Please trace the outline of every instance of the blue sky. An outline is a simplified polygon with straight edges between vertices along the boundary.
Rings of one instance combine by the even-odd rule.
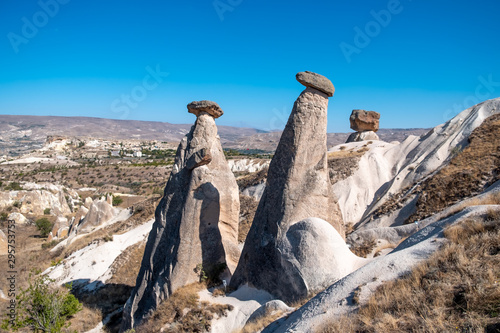
[[[209,99],[218,102],[225,112],[217,124],[272,129],[282,129],[295,100],[303,88],[295,79],[296,72],[310,70],[327,76],[336,87],[336,94],[330,99],[328,131],[333,132],[350,132],[348,118],[352,109],[359,108],[381,112],[381,128],[434,127],[476,102],[500,96],[500,38],[499,1],[358,0],[347,1],[193,0],[189,1],[67,0],[1,0],[0,9],[0,114],[57,115],[164,121],[174,123],[192,123],[195,117],[187,112],[186,105],[193,100]]]

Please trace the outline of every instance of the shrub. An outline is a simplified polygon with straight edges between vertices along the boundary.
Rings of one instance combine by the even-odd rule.
[[[19,208],[20,208],[22,204],[20,203],[22,202],[17,201],[16,200],[13,204],[14,207]]]
[[[46,218],[40,218],[42,219],[38,219],[35,223],[36,226],[40,232],[40,235],[43,237],[47,237],[51,231],[53,226],[53,224]]]
[[[43,250],[44,249],[52,248],[58,244],[60,242],[57,240],[52,240],[51,242],[45,243],[44,242],[41,246]]]
[[[1,328],[8,329],[10,325],[14,330],[25,327],[29,327],[36,332],[40,331],[54,333],[61,332],[63,328],[67,328],[70,324],[66,321],[83,308],[76,298],[66,288],[65,290],[53,287],[51,283],[55,281],[50,279],[47,276],[41,275],[32,280],[30,273],[29,283],[29,287],[25,289],[20,288],[20,293],[17,298],[18,302],[18,313],[16,318],[10,322],[4,322]]]
[[[7,221],[8,217],[8,213],[6,212],[2,212],[0,215],[0,221]]]
[[[44,209],[44,215],[50,215],[51,209],[52,208],[48,208]]]
[[[18,182],[11,182],[7,187],[6,185],[5,190],[7,190],[18,191],[23,190],[23,189]]]
[[[112,204],[113,206],[117,206],[121,204],[123,201],[123,199],[119,196],[113,196]]]

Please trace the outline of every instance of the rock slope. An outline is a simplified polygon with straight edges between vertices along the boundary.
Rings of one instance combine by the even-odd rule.
[[[375,219],[372,216],[375,211],[393,197],[406,188],[410,188],[443,166],[455,152],[468,145],[468,139],[473,130],[479,126],[487,118],[500,111],[500,97],[479,104],[465,110],[449,121],[432,129],[426,134],[420,137],[410,136],[401,143],[387,143],[381,142],[370,146],[370,150],[365,153],[359,163],[359,167],[350,177],[334,184],[334,191],[338,198],[345,223],[358,223],[360,228],[368,228],[401,224],[412,211],[399,213],[403,208],[410,209],[409,205],[402,207],[389,218]],[[343,145],[348,149],[364,143],[350,143]],[[339,150],[338,146],[333,150]]]

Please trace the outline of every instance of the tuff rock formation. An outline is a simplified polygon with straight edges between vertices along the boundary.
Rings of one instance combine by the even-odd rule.
[[[101,199],[97,199],[93,201],[85,217],[78,226],[78,233],[85,233],[90,232],[97,227],[111,220],[118,214],[118,210],[108,203],[107,199],[103,196]]]
[[[378,135],[374,132],[377,132],[379,128],[379,124],[380,114],[374,111],[367,111],[359,109],[356,109],[352,111],[350,118],[350,127],[357,133],[352,133],[348,138],[346,142],[355,142],[367,140],[379,140]]]
[[[69,226],[68,219],[64,217],[60,216],[58,216],[54,224],[51,232],[53,236],[61,237],[60,236],[60,230],[65,229],[66,229],[66,236],[67,234],[67,228],[69,228]]]
[[[310,274],[307,262],[317,256],[325,257],[317,251],[324,248],[313,243],[296,242],[291,239],[300,239],[299,235],[313,232],[315,236],[309,237],[312,241],[316,236],[314,221],[309,223],[306,231],[295,230],[297,222],[313,217],[328,221],[333,227],[326,233],[335,233],[343,243],[344,230],[340,210],[332,192],[328,174],[326,137],[328,96],[334,92],[333,84],[326,78],[315,73],[304,72],[297,74],[297,80],[307,87],[297,99],[269,168],[266,187],[258,207],[237,268],[230,284],[234,288],[246,283],[259,289],[263,289],[285,301],[292,301],[305,296],[311,291],[322,287],[325,282],[337,278],[335,272],[325,271],[319,279]],[[318,82],[322,82],[322,90],[317,90]],[[304,268],[308,273],[303,276]],[[317,266],[313,269],[323,269]]]
[[[230,278],[236,267],[240,252],[237,243],[239,215],[239,196],[237,183],[226,162],[217,132],[214,118],[224,114],[216,103],[207,101],[189,103],[188,111],[196,115],[198,120],[181,142],[177,151],[174,167],[164,191],[164,196],[156,209],[154,225],[148,239],[140,271],[138,275],[136,285],[124,309],[122,332],[137,325],[164,299],[168,298],[176,289],[199,280],[201,267],[207,272],[227,265],[222,278]]]
[[[8,251],[8,242],[7,238],[5,234],[1,229],[0,231],[0,255],[6,255]]]
[[[370,140],[374,141],[375,140],[380,140],[379,136],[374,132],[372,131],[364,131],[362,132],[357,132],[350,134],[347,140],[346,139],[346,143],[355,142],[365,141]]]

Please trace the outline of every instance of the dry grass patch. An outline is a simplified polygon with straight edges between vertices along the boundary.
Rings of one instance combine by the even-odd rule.
[[[82,310],[75,315],[70,321],[70,330],[74,332],[86,332],[96,327],[103,319],[102,315],[100,310],[94,308],[88,307],[84,305]]]
[[[449,163],[421,185],[421,191],[416,204],[416,212],[408,219],[409,223],[425,218],[465,198],[473,196],[481,192],[489,185],[500,179],[500,114],[496,114],[483,121],[481,125],[473,131],[469,137],[470,144],[462,151],[453,157]]]
[[[366,258],[375,248],[377,244],[376,243],[375,239],[370,237],[370,238],[363,239],[361,243],[357,244],[354,245],[350,247],[350,251],[356,255],[360,257],[364,257]]]
[[[483,332],[496,332],[500,327],[500,221],[496,216],[493,221],[488,213],[484,220],[472,219],[446,229],[445,234],[449,241],[427,261],[419,265],[408,275],[398,280],[384,284],[374,293],[366,304],[361,306],[358,313],[336,319],[326,324],[319,332],[325,333],[336,332]]]
[[[266,167],[261,170],[257,172],[255,172],[245,176],[242,176],[237,179],[237,183],[239,187],[240,191],[243,190],[248,187],[260,184],[266,181],[267,176],[268,172],[268,168]]]
[[[151,317],[147,318],[143,323],[136,328],[136,332],[152,333],[156,333],[161,331],[166,333],[189,332],[204,332],[210,330],[212,320],[215,316],[219,317],[228,315],[226,313],[234,308],[230,305],[224,304],[212,304],[205,302],[199,302],[198,292],[207,286],[199,282],[180,288],[167,299],[161,303]]]
[[[145,249],[146,241],[142,241],[129,247],[118,256],[113,263],[110,268],[112,272],[112,277],[108,281],[108,283],[122,284],[131,286],[135,286],[137,276],[139,272],[141,264]]]
[[[243,328],[244,329],[239,330],[238,333],[252,333],[259,332],[273,322],[283,316],[284,313],[281,311],[276,311],[276,312],[268,314],[246,324]]]
[[[238,242],[244,242],[246,238],[254,219],[255,213],[258,206],[259,202],[252,197],[243,195],[240,194],[240,217],[238,235]]]

